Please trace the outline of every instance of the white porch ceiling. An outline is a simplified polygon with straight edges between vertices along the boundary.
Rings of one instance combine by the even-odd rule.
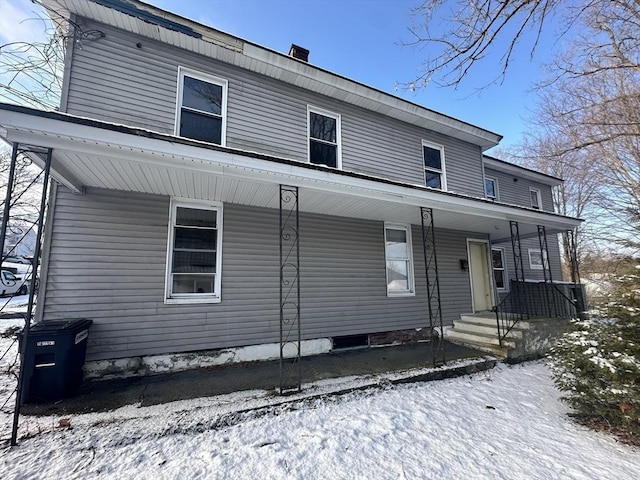
[[[493,240],[510,238],[509,220],[519,221],[521,236],[536,235],[538,225],[545,225],[549,232],[564,230],[579,225],[579,220],[460,195],[448,194],[420,187],[414,187],[356,174],[343,173],[327,168],[310,168],[308,164],[267,157],[255,153],[214,147],[169,136],[56,114],[44,114],[26,109],[12,107],[3,112],[0,135],[7,140],[53,149],[52,174],[56,180],[77,191],[87,187],[93,187],[216,201],[266,208],[279,208],[279,188],[281,184],[299,187],[299,206],[301,211],[322,214],[382,221],[421,224],[420,207],[433,208],[435,227],[489,234]]]

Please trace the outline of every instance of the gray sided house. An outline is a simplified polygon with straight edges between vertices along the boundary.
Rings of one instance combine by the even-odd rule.
[[[344,343],[393,338],[393,331],[429,337],[468,313],[490,311],[509,295],[512,283],[562,280],[557,234],[577,227],[579,220],[554,214],[550,192],[562,181],[482,155],[501,140],[501,136],[319,68],[300,58],[300,47],[284,55],[134,0],[44,0],[44,4],[72,21],[60,112],[45,112],[1,103],[0,131],[6,141],[52,149],[52,189],[44,243],[37,321],[82,318],[93,319],[87,354],[88,367],[96,373],[163,363],[190,352],[214,351],[225,361],[278,357],[281,346],[285,355],[324,353]]]

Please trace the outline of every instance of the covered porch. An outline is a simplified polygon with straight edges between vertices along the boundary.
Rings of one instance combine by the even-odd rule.
[[[53,178],[61,185],[50,199],[47,243],[44,247],[37,321],[45,321],[69,314],[93,317],[96,327],[90,338],[90,357],[96,360],[170,353],[170,344],[184,352],[201,349],[203,333],[217,331],[213,348],[258,344],[258,339],[277,340],[281,368],[280,391],[301,388],[300,360],[307,341],[407,329],[426,329],[432,345],[429,362],[445,362],[447,353],[442,349],[443,327],[463,311],[473,310],[471,272],[474,261],[466,251],[469,238],[485,245],[484,276],[492,305],[499,304],[489,260],[491,242],[539,236],[541,226],[545,237],[575,228],[579,220],[450,192],[443,192],[381,178],[299,162],[51,112],[41,112],[21,107],[3,106],[2,137],[30,154],[35,161],[49,167]],[[83,240],[104,243],[104,237],[96,238],[97,227],[74,219],[74,215],[96,215],[103,200],[111,202],[105,217],[128,232],[131,238],[164,234],[155,244],[156,256],[166,242],[166,220],[158,212],[167,211],[170,198],[213,201],[225,205],[225,252],[242,243],[222,264],[232,274],[222,278],[222,310],[229,319],[244,309],[243,319],[260,316],[271,318],[266,322],[257,321],[253,337],[244,344],[238,341],[243,329],[220,323],[211,306],[167,306],[163,288],[139,302],[128,298],[120,284],[87,277],[111,298],[110,310],[93,314],[70,297],[80,293],[64,290],[73,268],[61,262],[73,262],[74,227],[81,249]],[[390,298],[378,276],[389,283],[389,264],[385,265],[384,233],[386,223],[410,225],[414,290],[403,299]],[[242,283],[256,274],[258,263],[265,264],[260,286],[270,291],[259,299],[238,298]],[[147,289],[152,292],[165,279],[156,257]],[[338,274],[337,286],[319,296],[312,293]],[[329,241],[349,246],[339,256],[330,250]],[[359,250],[368,251],[363,257],[341,270],[339,264],[356,257]],[[132,222],[115,219],[120,211],[124,218],[136,211],[137,233]],[[367,324],[367,318],[394,316],[399,320]],[[148,204],[153,213],[145,225],[143,207]],[[251,249],[264,242],[271,238],[257,257]],[[257,233],[262,235],[260,243],[242,240]],[[141,317],[157,318],[155,330],[151,319],[142,329]],[[260,233],[247,227],[250,223],[262,224]],[[123,311],[139,310],[136,320]],[[76,261],[93,262],[90,253]],[[234,228],[237,235],[232,241],[226,234]],[[242,265],[245,258],[254,258],[258,262]],[[157,329],[164,328],[166,340],[161,339]],[[191,320],[194,334],[186,335]],[[122,342],[122,328],[130,335]],[[325,262],[313,262],[322,254]],[[93,301],[97,311],[103,302]]]

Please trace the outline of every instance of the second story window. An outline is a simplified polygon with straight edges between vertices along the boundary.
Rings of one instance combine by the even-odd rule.
[[[329,166],[335,168],[341,168],[340,133],[341,135],[340,115],[318,109],[309,106],[308,111],[309,163]]]
[[[540,189],[534,188],[530,188],[530,193],[531,207],[535,209],[542,210],[542,206],[541,195]]]
[[[176,117],[176,135],[221,145],[225,145],[226,135],[226,109],[227,81],[225,80],[179,68],[178,101]]]
[[[498,199],[497,184],[497,180],[493,178],[486,177],[485,179],[485,183],[486,197],[489,199],[496,200]]]
[[[444,147],[437,145],[428,143],[423,141],[423,154],[425,173],[425,180],[426,186],[437,189],[446,190],[446,175],[445,170]]]

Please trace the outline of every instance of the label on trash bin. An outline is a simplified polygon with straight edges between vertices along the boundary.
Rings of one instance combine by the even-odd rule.
[[[75,339],[75,344],[77,344],[84,340],[88,337],[88,329],[86,329],[76,334]]]
[[[48,340],[44,341],[37,341],[36,344],[37,347],[50,346],[54,346],[55,344],[55,340]]]

